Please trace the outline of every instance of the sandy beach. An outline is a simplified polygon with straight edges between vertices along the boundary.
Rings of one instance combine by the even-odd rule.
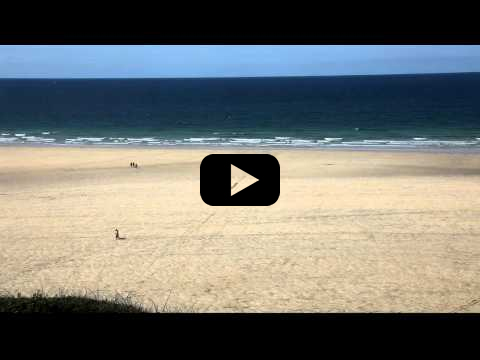
[[[248,150],[105,148],[24,147],[0,146],[0,290],[27,293],[40,289],[53,293],[61,289],[80,291],[87,289],[107,294],[129,294],[143,302],[208,312],[429,312],[480,311],[480,154],[370,151],[283,150],[277,149]],[[271,207],[211,207],[203,203],[199,191],[199,166],[206,154],[219,153],[264,152],[274,155],[281,164],[281,196]],[[113,231],[116,227],[126,239],[115,241]],[[139,164],[138,170],[128,167],[131,160]]]

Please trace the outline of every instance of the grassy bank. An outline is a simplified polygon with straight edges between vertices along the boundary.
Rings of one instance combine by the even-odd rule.
[[[6,293],[0,294],[0,312],[17,313],[120,313],[141,313],[182,312],[182,309],[169,308],[166,303],[159,307],[154,303],[149,307],[132,299],[132,297],[118,294],[110,298],[100,295],[94,292],[81,294],[75,293],[67,293],[63,291],[55,295],[49,295],[41,291],[37,291],[31,296],[25,296],[19,293],[15,294]]]

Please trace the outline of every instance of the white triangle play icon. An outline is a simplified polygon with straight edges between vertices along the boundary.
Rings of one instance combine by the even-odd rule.
[[[260,180],[233,165],[231,165],[231,196],[232,196],[239,192],[255,183]]]

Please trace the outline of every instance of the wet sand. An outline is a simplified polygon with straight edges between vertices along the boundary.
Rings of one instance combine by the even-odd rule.
[[[480,154],[416,152],[295,150],[273,149],[252,151],[272,153],[281,163],[281,194],[277,203],[269,207],[210,207],[202,202],[199,192],[199,165],[204,156],[218,152],[253,152],[249,150],[174,149],[15,147],[0,147],[0,290],[27,293],[40,289],[53,293],[61,289],[70,291],[97,290],[107,295],[117,292],[131,295],[147,304],[153,302],[196,311],[365,312],[423,312],[480,311]],[[115,241],[113,231],[116,227],[125,240]],[[139,164],[138,170],[128,167],[131,160]]]

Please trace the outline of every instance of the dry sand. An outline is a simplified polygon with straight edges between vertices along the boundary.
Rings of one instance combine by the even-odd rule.
[[[0,290],[27,293],[40,289],[54,293],[61,289],[80,291],[87,289],[110,293],[129,294],[148,304],[151,299],[161,306],[168,300],[170,306],[203,311],[375,312],[380,311],[423,312],[480,311],[480,155],[391,152],[339,151],[263,150],[276,156],[281,165],[281,196],[277,203],[269,207],[211,207],[203,203],[199,194],[199,164],[208,153],[229,151],[201,149],[131,149],[0,147]],[[125,240],[114,241],[113,228],[118,228]],[[131,160],[139,163],[138,170],[128,167]]]

